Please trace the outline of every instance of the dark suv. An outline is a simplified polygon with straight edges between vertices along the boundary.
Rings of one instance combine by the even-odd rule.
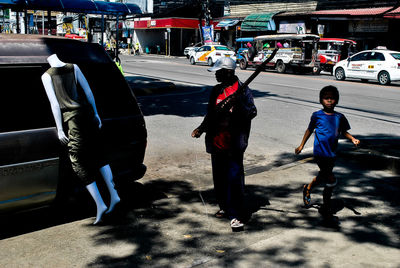
[[[144,118],[133,93],[116,65],[100,45],[62,38],[36,35],[0,35],[0,89],[0,212],[20,210],[50,204],[62,190],[63,182],[74,180],[65,148],[61,146],[57,136],[53,115],[40,77],[49,67],[46,58],[55,53],[61,61],[77,64],[87,79],[94,95],[98,111],[103,123],[102,132],[102,139],[116,182],[127,179],[136,180],[144,175],[146,168],[143,163],[147,139],[147,135]]]

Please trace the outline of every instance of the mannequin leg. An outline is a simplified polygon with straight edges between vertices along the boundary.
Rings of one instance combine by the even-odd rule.
[[[107,209],[107,207],[104,202],[101,196],[97,187],[96,182],[94,182],[86,186],[87,189],[91,195],[94,200],[96,204],[97,209],[97,213],[95,222],[93,223],[94,225],[98,223],[101,219],[104,213]]]
[[[110,203],[109,208],[106,212],[106,214],[112,212],[116,204],[117,204],[120,202],[120,198],[116,190],[115,191],[115,186],[113,181],[113,177],[111,169],[109,165],[106,165],[101,168],[100,167],[100,172],[106,184],[110,194]]]

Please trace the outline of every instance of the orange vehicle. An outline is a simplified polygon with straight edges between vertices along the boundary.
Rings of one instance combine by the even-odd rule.
[[[356,53],[356,42],[352,40],[348,39],[336,38],[320,38],[318,45],[318,57],[320,61],[320,67],[322,71],[326,71],[332,73],[334,65],[341,60],[345,59],[350,56]]]

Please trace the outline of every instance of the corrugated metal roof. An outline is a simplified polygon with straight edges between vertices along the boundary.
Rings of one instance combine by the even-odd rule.
[[[383,13],[387,11],[392,7],[380,7],[378,8],[373,8],[353,9],[333,10],[325,10],[315,11],[310,14],[314,15],[335,15],[356,16],[367,16],[383,14]]]

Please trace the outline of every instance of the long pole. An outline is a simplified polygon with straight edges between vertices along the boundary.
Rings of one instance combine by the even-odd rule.
[[[255,78],[265,67],[267,63],[271,61],[274,57],[279,49],[280,48],[275,48],[272,53],[263,63],[259,65],[249,78],[239,87],[237,91],[229,96],[219,103],[218,104],[215,108],[217,112],[222,112],[225,105],[228,103],[238,95],[240,94],[240,92],[244,90]]]
[[[44,27],[45,24],[44,11],[42,11],[42,35],[44,35],[45,25]]]

